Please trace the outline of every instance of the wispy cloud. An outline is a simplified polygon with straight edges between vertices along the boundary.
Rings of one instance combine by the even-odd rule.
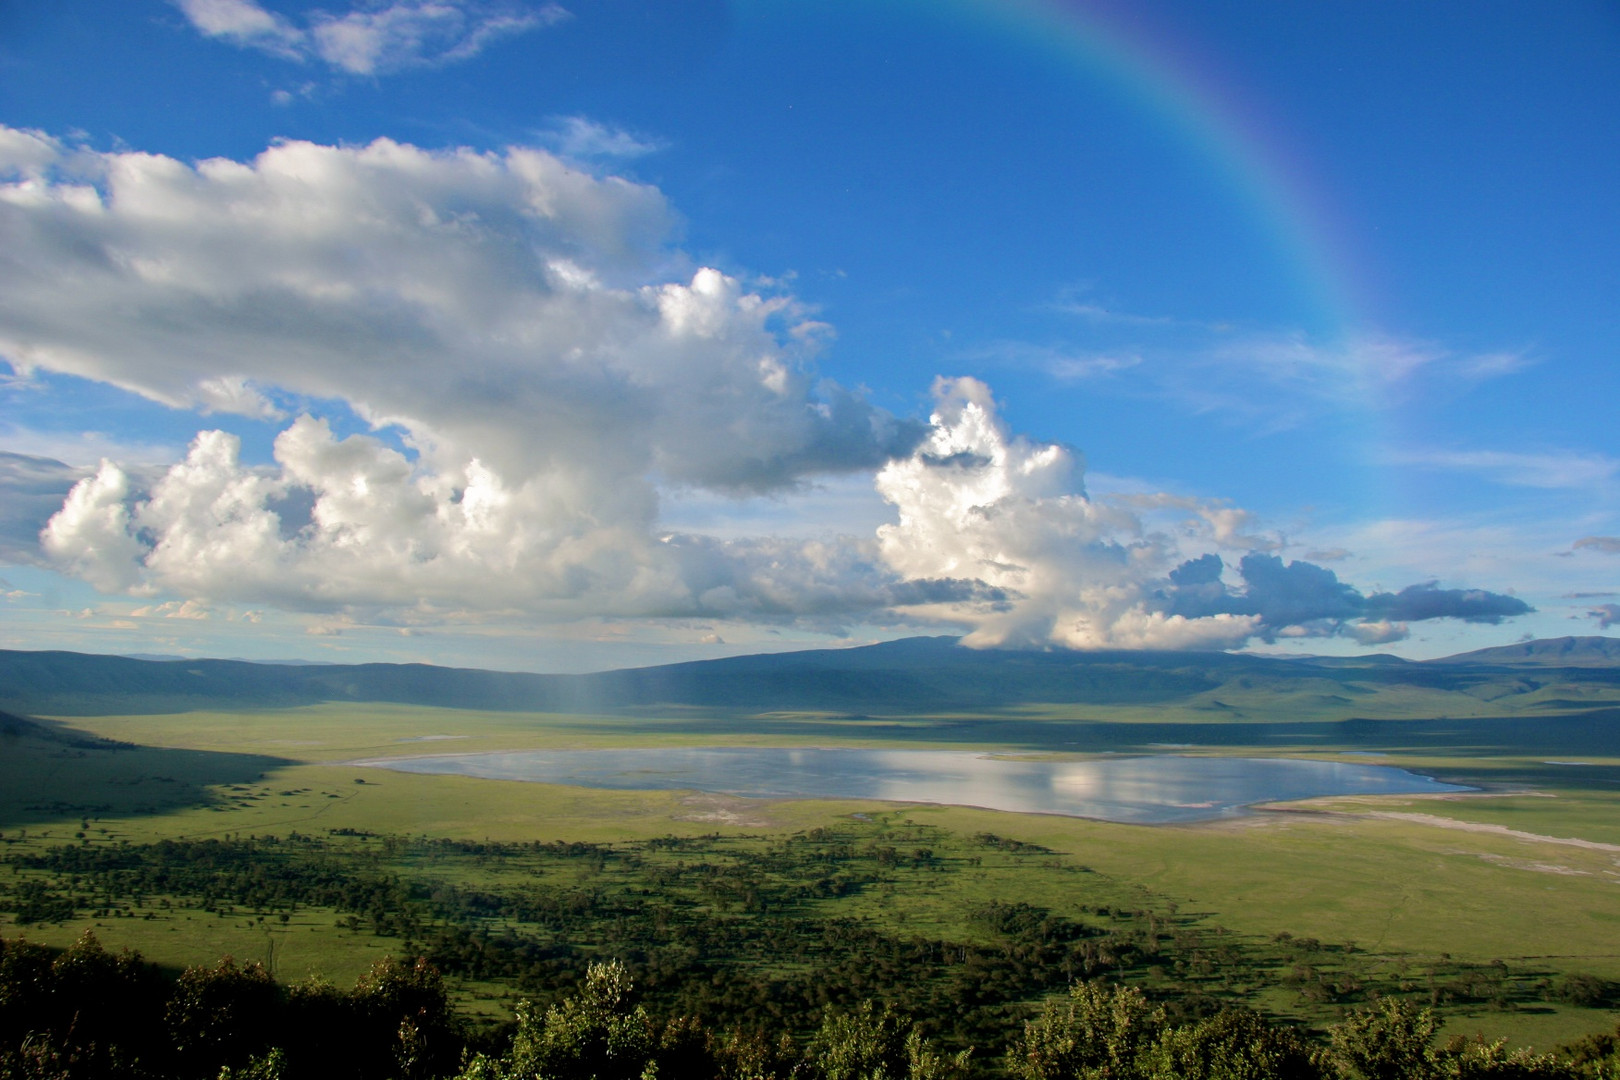
[[[970,362],[986,362],[1007,367],[1038,371],[1064,382],[1090,380],[1123,372],[1142,363],[1141,356],[1129,351],[1088,351],[1016,341],[998,341],[958,353],[957,359]]]
[[[1549,489],[1589,489],[1610,484],[1620,470],[1620,461],[1602,454],[1561,450],[1536,453],[1486,450],[1463,451],[1422,449],[1389,451],[1383,457],[1385,463],[1431,469],[1479,473],[1498,483],[1513,486]]]
[[[1148,316],[1112,309],[1092,301],[1065,299],[1048,304],[1048,310],[1077,317],[1091,323],[1125,326],[1173,326],[1176,322],[1168,317]]]
[[[1504,350],[1467,356],[1457,359],[1454,366],[1458,374],[1467,379],[1481,381],[1515,374],[1539,363],[1539,358],[1527,350]]]
[[[1037,306],[1042,310],[1079,319],[1096,326],[1129,327],[1170,327],[1192,325],[1167,316],[1147,315],[1129,311],[1113,303],[1098,299],[1094,294],[1095,282],[1081,282],[1068,285],[1059,290],[1054,298]]]
[[[1271,330],[1225,322],[1139,314],[1092,295],[1089,283],[1063,288],[1056,297],[1033,305],[1035,311],[1064,316],[1069,325],[1044,343],[1005,340],[963,355],[970,359],[990,359],[1045,371],[1064,382],[1136,369],[1117,384],[1124,392],[1169,401],[1192,413],[1228,417],[1262,434],[1297,429],[1335,412],[1387,408],[1425,395],[1466,393],[1482,382],[1516,374],[1539,361],[1527,348],[1470,353],[1433,341],[1398,334],[1369,332],[1341,338],[1319,338],[1301,331]]]
[[[253,0],[173,0],[193,27],[206,36],[296,62],[318,61],[351,75],[378,75],[411,68],[439,66],[470,59],[496,40],[558,23],[570,17],[566,9],[554,3],[539,4],[485,0],[394,0],[390,3],[357,5],[341,15],[319,10],[307,15],[301,25]]]
[[[623,161],[662,151],[668,145],[664,140],[633,134],[621,128],[605,125],[581,116],[554,117],[548,128],[539,134],[541,143],[562,157],[578,161],[608,160]]]
[[[1445,351],[1429,343],[1384,336],[1365,337],[1337,343],[1317,343],[1302,335],[1253,336],[1217,348],[1199,365],[1202,369],[1219,366],[1246,377],[1258,376],[1277,386],[1290,388],[1314,397],[1341,396],[1347,388],[1371,393],[1386,390],[1406,382],[1419,372],[1444,359]]]
[[[1620,554],[1620,537],[1600,536],[1588,536],[1577,539],[1572,546],[1573,550],[1589,549],[1608,554]]]

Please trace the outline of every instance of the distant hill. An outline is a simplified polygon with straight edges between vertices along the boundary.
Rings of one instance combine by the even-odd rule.
[[[284,707],[329,701],[392,702],[480,709],[556,712],[593,712],[656,705],[704,706],[717,708],[831,710],[876,708],[901,712],[996,708],[1026,702],[1146,703],[1183,697],[1220,685],[1207,669],[1251,666],[1253,659],[1219,654],[976,651],[958,647],[953,638],[913,638],[861,648],[758,655],[582,675],[506,673],[415,664],[283,665],[227,660],[147,660],[66,652],[0,652],[0,707],[52,715],[182,711],[226,707]]]
[[[1437,664],[1478,664],[1512,666],[1519,665],[1565,667],[1597,667],[1620,666],[1620,638],[1597,636],[1571,636],[1552,639],[1541,639],[1505,646],[1482,649],[1427,662]]]
[[[1246,708],[1301,718],[1323,711],[1339,715],[1373,715],[1354,711],[1383,690],[1404,689],[1429,693],[1434,715],[1477,715],[1481,704],[1514,699],[1527,708],[1583,708],[1620,703],[1620,639],[1591,638],[1529,643],[1418,664],[1383,655],[1354,658],[1282,658],[1212,652],[970,650],[943,637],[906,639],[858,648],[756,655],[582,675],[508,673],[413,664],[313,665],[217,660],[153,660],[62,652],[0,651],[0,710],[51,716],[163,713],[213,709],[277,708],[332,702],[380,702],[490,710],[591,714],[669,707],[752,713],[805,711],[851,715],[986,714],[1040,705],[1183,709],[1210,719],[1239,718]],[[1456,711],[1431,696],[1459,693]]]

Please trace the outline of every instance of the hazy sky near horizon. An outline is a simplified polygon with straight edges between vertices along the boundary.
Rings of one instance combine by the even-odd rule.
[[[61,0],[0,10],[0,647],[578,670],[946,632],[982,645],[1213,648],[1435,656],[1519,639],[1604,632],[1620,618],[1620,125],[1620,11],[1598,0],[1421,8],[1390,2],[956,0],[794,3],[783,0]]]

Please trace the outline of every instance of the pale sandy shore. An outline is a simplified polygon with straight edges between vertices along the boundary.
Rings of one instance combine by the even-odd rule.
[[[1609,852],[1620,852],[1620,845],[1597,842],[1578,838],[1555,837],[1513,829],[1501,825],[1463,821],[1429,814],[1389,811],[1371,811],[1355,816],[1409,821],[1441,828],[1503,836],[1526,841],[1575,847],[1591,850]]]

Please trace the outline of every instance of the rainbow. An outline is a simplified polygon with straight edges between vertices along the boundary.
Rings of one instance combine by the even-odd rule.
[[[1322,321],[1314,330],[1342,341],[1354,336],[1367,305],[1360,259],[1348,228],[1342,226],[1322,185],[1313,182],[1304,164],[1291,154],[1286,139],[1199,50],[1199,45],[1127,4],[1093,0],[934,0],[930,7],[973,22],[1016,41],[1022,47],[1078,68],[1114,87],[1166,136],[1194,154],[1250,215],[1257,229],[1290,261]]]
[[[1274,253],[1296,292],[1301,326],[1258,328],[1300,334],[1306,347],[1338,355],[1361,376],[1345,387],[1343,421],[1334,437],[1362,450],[1363,468],[1350,465],[1358,455],[1350,452],[1344,461],[1358,476],[1364,505],[1384,505],[1398,495],[1383,473],[1370,465],[1376,447],[1397,444],[1393,428],[1401,423],[1400,403],[1387,398],[1388,380],[1377,361],[1379,303],[1358,232],[1340,212],[1330,188],[1313,171],[1297,148],[1298,139],[1246,96],[1241,79],[1227,76],[1221,59],[1203,41],[1129,0],[846,0],[852,6],[877,7],[918,23],[950,26],[1043,63],[1099,88],[1139,116],[1144,126],[1187,157],[1250,223],[1256,237]],[[779,14],[798,0],[729,0],[735,11]]]
[[[1267,121],[1264,111],[1249,104],[1232,80],[1219,77],[1219,65],[1200,55],[1200,44],[1147,16],[1127,0],[935,0],[925,9],[968,21],[987,32],[1005,34],[1016,46],[1074,67],[1117,91],[1170,139],[1202,163],[1214,181],[1224,186],[1293,273],[1294,283],[1315,314],[1315,325],[1305,328],[1315,345],[1342,350],[1364,373],[1348,404],[1359,420],[1350,426],[1365,449],[1391,444],[1398,413],[1383,398],[1382,378],[1362,356],[1374,321],[1368,274],[1349,225],[1336,213],[1326,188],[1291,150],[1286,134]],[[1366,506],[1387,507],[1398,493],[1372,469],[1360,476],[1360,498]]]
[[[1303,329],[1317,345],[1347,346],[1354,340],[1369,305],[1353,230],[1341,224],[1325,185],[1315,181],[1305,163],[1291,151],[1289,137],[1244,95],[1237,81],[1223,76],[1220,64],[1200,42],[1124,0],[858,0],[923,23],[942,23],[968,29],[976,37],[1001,43],[1103,87],[1197,165],[1245,212],[1256,232],[1292,271],[1293,282],[1315,318]],[[780,14],[798,0],[730,0],[735,11]]]

